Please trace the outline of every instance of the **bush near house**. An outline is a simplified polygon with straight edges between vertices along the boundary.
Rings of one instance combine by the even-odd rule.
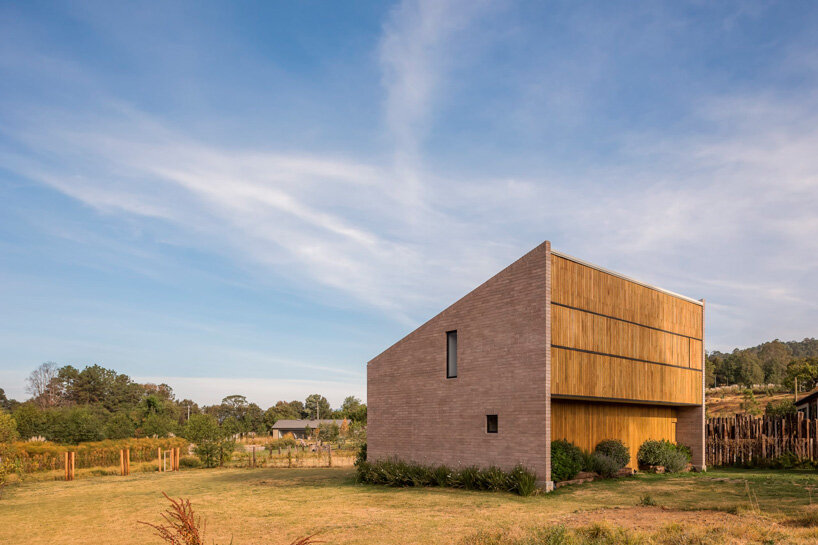
[[[663,466],[667,472],[675,473],[684,470],[691,459],[690,449],[683,445],[678,445],[667,440],[647,440],[640,446],[637,457],[640,467],[649,466]]]
[[[574,478],[577,474],[585,468],[585,456],[582,450],[577,446],[566,440],[557,440],[551,442],[551,471],[552,479],[556,482],[570,480]]]
[[[376,484],[399,487],[441,486],[445,487],[462,488],[468,490],[501,491],[511,492],[524,496],[530,496],[537,490],[535,474],[520,465],[508,472],[495,467],[483,469],[475,467],[467,467],[459,469],[453,469],[446,466],[429,466],[404,462],[395,459],[374,462],[356,461],[357,479],[359,483]]]

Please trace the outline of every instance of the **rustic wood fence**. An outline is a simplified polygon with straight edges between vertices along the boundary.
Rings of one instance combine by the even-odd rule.
[[[787,417],[757,417],[746,415],[740,415],[708,419],[706,426],[706,462],[708,466],[718,466],[752,464],[756,461],[774,459],[786,453],[791,453],[801,459],[818,460],[818,419],[806,419],[800,412],[797,416]]]

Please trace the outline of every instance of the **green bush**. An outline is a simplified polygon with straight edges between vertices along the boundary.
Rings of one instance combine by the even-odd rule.
[[[621,441],[617,439],[606,439],[597,444],[594,452],[603,455],[611,459],[614,463],[618,465],[617,470],[626,467],[630,461],[630,453],[626,445]]]
[[[200,459],[195,457],[189,456],[184,456],[179,459],[179,464],[180,468],[199,468],[203,465]]]
[[[355,467],[357,467],[361,464],[367,462],[367,444],[363,443],[359,448],[356,455],[356,459],[354,463]]]
[[[596,451],[592,454],[592,458],[591,462],[593,471],[604,477],[609,478],[617,476],[618,472],[622,467],[618,462],[609,456]]]
[[[551,447],[551,472],[552,478],[555,482],[573,479],[583,468],[585,464],[584,454],[580,448],[566,440],[557,440],[552,442]]]
[[[358,482],[399,487],[445,486],[470,490],[501,491],[513,492],[525,496],[533,494],[536,490],[536,476],[521,466],[517,466],[508,473],[494,466],[484,469],[471,466],[456,470],[443,466],[436,467],[403,462],[394,459],[375,462],[359,460],[356,464]]]
[[[666,440],[648,440],[641,445],[638,452],[637,459],[640,466],[663,466],[666,471],[673,473],[681,471],[686,468],[691,458],[689,447],[682,445],[678,445]]]

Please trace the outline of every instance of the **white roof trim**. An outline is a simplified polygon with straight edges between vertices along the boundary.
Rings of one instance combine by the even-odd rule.
[[[564,253],[552,250],[552,254],[577,263],[586,266],[639,285],[685,300],[698,305],[703,306],[701,301],[655,286],[646,283],[629,277],[593,264],[574,257]]]

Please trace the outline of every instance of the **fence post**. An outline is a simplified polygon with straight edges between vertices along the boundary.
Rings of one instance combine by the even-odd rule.
[[[332,467],[332,449],[331,444],[328,444],[327,448],[328,450],[328,467]]]

